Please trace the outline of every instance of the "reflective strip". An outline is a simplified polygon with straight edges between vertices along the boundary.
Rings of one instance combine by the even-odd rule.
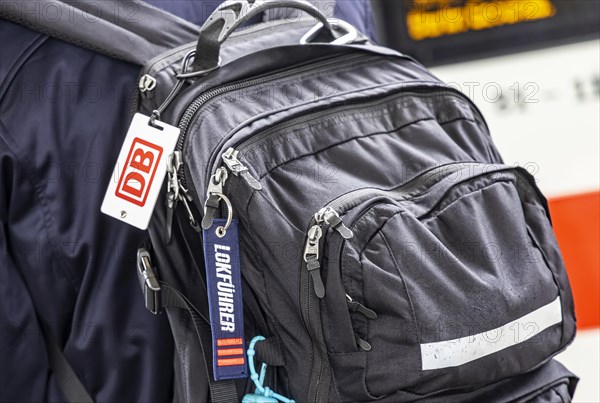
[[[520,318],[495,329],[485,332],[452,340],[431,343],[421,344],[422,370],[431,370],[459,366],[494,353],[523,342],[533,337],[553,325],[562,322],[562,313],[560,297],[557,297],[554,301]]]

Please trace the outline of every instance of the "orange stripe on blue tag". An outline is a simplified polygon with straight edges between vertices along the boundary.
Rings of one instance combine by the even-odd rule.
[[[229,346],[234,346],[238,345],[241,346],[244,344],[242,338],[231,338],[229,339],[218,339],[217,341],[217,345],[218,347]]]
[[[245,351],[241,348],[228,348],[224,349],[222,348],[217,350],[217,356],[236,356],[240,355],[243,356]]]
[[[245,345],[244,340],[242,285],[239,252],[238,227],[237,219],[233,221],[222,238],[216,236],[216,228],[226,225],[226,220],[215,219],[211,228],[203,232],[203,242],[212,337],[213,359],[213,371],[215,380],[235,379],[247,377],[247,369],[244,352]],[[231,358],[220,358],[224,356],[231,356],[237,354],[241,357]]]
[[[230,359],[218,359],[217,362],[217,366],[220,367],[229,367],[242,365],[245,366],[245,362],[244,358],[234,358]]]

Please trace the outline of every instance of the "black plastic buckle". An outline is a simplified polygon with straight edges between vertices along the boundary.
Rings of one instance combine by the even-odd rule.
[[[138,279],[144,295],[146,308],[154,314],[158,314],[162,311],[161,296],[161,288],[155,272],[152,266],[149,252],[143,248],[139,248],[137,255],[137,264],[138,272],[137,270]]]

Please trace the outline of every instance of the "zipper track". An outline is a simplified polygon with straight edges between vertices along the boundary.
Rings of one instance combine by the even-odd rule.
[[[313,363],[313,372],[317,371],[319,375],[316,380],[314,389],[309,389],[308,401],[320,401],[328,398],[324,394],[329,392],[321,389],[321,381],[327,374],[328,360],[323,354],[320,347],[325,345],[324,336],[321,329],[317,328],[321,315],[319,301],[311,288],[311,278],[308,273],[306,263],[303,262],[301,270],[301,285],[302,289],[301,300],[302,313],[313,343],[313,356],[318,359]],[[448,172],[445,177],[468,167],[482,164],[480,163],[460,163],[453,169],[449,169],[449,166],[457,163],[451,163],[434,168],[418,176],[407,183],[390,190],[384,190],[376,188],[362,188],[347,193],[329,202],[325,207],[331,207],[337,209],[353,201],[355,206],[360,204],[365,196],[370,196],[375,192],[381,195],[401,192],[408,197],[421,189],[426,190],[439,181],[436,174],[444,170]],[[317,224],[315,216],[310,221],[307,231],[307,235],[311,227]],[[324,237],[321,242],[325,242]],[[342,241],[341,245],[346,244]]]
[[[154,69],[157,64],[168,61],[163,69],[177,61],[182,60],[185,55],[190,51],[195,49],[197,45],[196,41],[185,44],[158,55],[153,58],[142,67],[135,82],[136,86],[132,100],[130,103],[130,120],[137,111],[139,104],[139,90],[137,86],[143,76],[147,74],[151,75],[157,72]],[[284,22],[277,20],[259,24],[234,32],[229,39],[228,44],[232,44],[237,43],[254,35],[258,32],[269,29],[276,26],[283,25]],[[301,24],[302,20],[296,23]],[[289,22],[284,23],[289,25]]]
[[[337,211],[343,206],[345,211],[353,208],[372,197],[374,193],[378,196],[387,196],[391,193],[397,195],[404,195],[403,200],[413,197],[424,192],[440,181],[437,174],[443,170],[448,171],[446,177],[469,166],[482,165],[479,163],[449,163],[424,172],[401,186],[388,190],[370,187],[354,190],[340,196],[327,203],[323,208],[330,207]],[[301,278],[304,295],[302,295],[303,302],[306,301],[306,312],[302,311],[311,325],[313,320],[320,320],[321,315],[319,301],[314,301],[317,297],[311,288],[311,278],[308,274],[307,267],[304,262],[301,269]],[[320,397],[318,382],[325,375],[326,369],[323,363],[326,359],[317,348],[313,350],[320,355],[321,360],[315,395],[315,401]],[[382,201],[365,207],[353,221],[354,224],[374,206],[384,202]],[[309,332],[318,338],[319,342],[325,345],[323,332],[317,333],[317,329],[312,327]],[[308,226],[307,234],[311,227],[318,223],[314,215]],[[339,247],[340,256],[347,241],[341,241]],[[326,242],[326,232],[324,228],[321,243]],[[327,223],[320,223],[321,227],[326,227]],[[449,168],[453,164],[457,167]],[[313,397],[309,396],[309,400]]]
[[[335,107],[330,105],[315,109],[308,113],[275,125],[268,128],[252,136],[238,144],[235,149],[240,152],[240,159],[243,155],[243,152],[267,140],[273,133],[289,127],[293,127],[301,123],[306,123],[314,119],[315,115],[319,117],[327,116],[354,109],[358,103],[365,107],[387,102],[388,100],[396,98],[400,94],[418,94],[426,92],[429,90],[440,90],[453,96],[458,96],[458,91],[453,90],[452,87],[448,87],[441,85],[428,85],[418,84],[420,85],[410,86],[390,94],[383,95],[374,100],[357,99],[350,102],[344,102],[341,106]],[[319,114],[325,110],[330,112],[324,115]],[[464,97],[460,96],[461,100]]]
[[[274,133],[283,129],[313,120],[315,115],[319,117],[326,116],[337,113],[346,109],[351,110],[358,104],[366,106],[385,102],[389,99],[393,99],[399,94],[424,93],[428,91],[435,90],[441,91],[441,93],[451,95],[469,103],[473,110],[480,118],[482,122],[485,122],[481,113],[475,104],[462,92],[454,88],[438,82],[432,82],[429,84],[417,83],[411,86],[405,86],[395,91],[381,96],[374,100],[355,99],[348,102],[344,102],[339,106],[325,105],[311,110],[307,113],[300,113],[298,116],[289,118],[285,121],[276,124],[259,132],[236,144],[234,147],[239,153],[238,159],[243,158],[243,151],[246,151],[255,145],[264,141]],[[220,146],[216,147],[209,160],[205,174],[207,178],[221,165],[215,166],[216,156],[222,154],[222,148],[224,141],[221,141]],[[236,132],[227,135],[224,139],[231,138]],[[330,112],[324,115],[319,114],[325,110]],[[392,84],[385,84],[377,88],[385,87]]]
[[[243,89],[271,81],[277,80],[301,73],[335,64],[336,66],[342,60],[351,60],[368,57],[368,55],[353,55],[350,57],[337,56],[324,58],[319,62],[313,62],[305,63],[287,68],[275,73],[266,74],[252,79],[244,80],[215,88],[204,93],[195,99],[186,109],[178,125],[181,132],[176,145],[176,151],[182,151],[187,137],[187,131],[191,122],[196,114],[207,102],[216,97],[226,93]],[[187,181],[183,167],[180,170],[180,179],[183,186],[187,188]]]
[[[390,94],[386,94],[374,100],[356,99],[350,102],[345,102],[338,106],[325,105],[316,109],[312,109],[309,113],[301,114],[267,128],[238,143],[234,148],[239,152],[238,159],[241,160],[246,152],[264,142],[273,135],[282,130],[326,116],[337,114],[346,110],[352,110],[359,104],[365,107],[387,102],[388,100],[396,98],[400,94],[416,94],[425,93],[432,90],[441,90],[446,94],[465,100],[462,93],[450,87],[432,84],[428,85],[418,84],[411,87],[405,87]],[[216,161],[211,164],[207,164],[206,177],[210,177],[211,173],[221,165],[217,163],[213,153],[211,160]],[[328,111],[324,115],[322,111]]]
[[[424,90],[420,93],[430,90],[441,89],[453,96],[457,96],[461,98],[458,91],[455,92],[452,88],[443,86],[425,85],[420,84],[409,88],[409,91],[405,91],[405,89],[381,96],[374,100],[365,101],[364,99],[356,99],[351,102],[345,102],[338,106],[325,105],[321,107],[313,109],[308,113],[300,114],[285,121],[274,125],[257,133],[235,145],[235,150],[239,152],[238,159],[241,160],[246,152],[269,139],[270,137],[283,129],[296,126],[302,123],[306,123],[325,116],[335,115],[346,110],[350,110],[355,109],[357,104],[361,105],[365,107],[387,102],[389,99],[393,99],[397,97],[399,93],[406,94],[419,94],[418,90]],[[210,177],[213,172],[222,165],[214,155],[220,155],[214,151],[211,156],[212,164],[207,164],[206,177]],[[229,180],[225,185],[225,190],[231,185]],[[217,147],[215,150],[223,151]],[[324,115],[322,111],[328,111]]]
[[[490,171],[485,171],[458,181],[448,188],[432,208],[433,209],[446,197],[449,190],[477,178],[509,171],[514,172],[516,178],[522,178],[528,189],[543,201],[543,196],[532,182],[524,168],[512,167],[501,164],[492,164],[480,162],[451,162],[431,169],[419,174],[408,182],[395,188],[384,190],[379,188],[367,187],[354,190],[346,193],[328,202],[323,208],[330,207],[341,214],[340,208],[346,212],[359,206],[371,198],[380,196],[387,197],[399,202],[407,201],[424,194],[440,182],[454,174],[464,170],[479,166],[495,166],[496,168]],[[388,202],[384,200],[378,200],[363,207],[358,214],[354,216],[348,226],[353,229],[364,216],[375,207]],[[343,238],[336,247],[337,268],[342,276],[342,253],[348,242]],[[310,289],[309,279],[305,288],[309,294],[314,296]],[[323,229],[323,236],[321,242],[327,242],[325,229]],[[317,220],[313,217],[308,228],[316,224]],[[321,226],[328,225],[321,222]],[[315,313],[320,317],[320,312]],[[333,269],[329,266],[328,270]]]
[[[387,190],[371,187],[362,188],[347,193],[329,202],[325,207],[330,207],[339,212],[340,208],[345,211],[357,206],[366,198],[376,194],[379,196],[392,196],[393,200],[400,201],[407,200],[426,191],[432,186],[449,176],[469,167],[484,165],[486,163],[470,162],[452,162],[454,163],[445,164],[431,169],[419,175],[408,182],[398,187]],[[438,175],[443,173],[446,173],[442,178]],[[421,188],[423,192],[417,192]]]
[[[317,297],[312,291],[310,283],[310,276],[303,264],[301,269],[302,299],[301,308],[305,323],[308,328],[309,336],[312,343],[312,350],[313,360],[311,372],[311,378],[318,373],[315,383],[311,382],[307,391],[308,401],[313,402],[319,402],[327,400],[327,396],[323,396],[329,391],[320,391],[321,381],[326,375],[324,362],[325,360],[317,343],[324,345],[324,338],[319,334],[315,328],[316,321],[320,319],[320,310],[319,301],[314,301]],[[312,386],[314,384],[314,390]]]
[[[446,172],[444,178],[470,166],[481,165],[481,163],[467,163],[451,163],[436,167],[421,174],[407,183],[389,190],[368,187],[355,190],[342,195],[329,202],[325,207],[330,207],[337,211],[341,207],[348,209],[355,207],[372,197],[373,193],[383,196],[389,195],[390,193],[404,195],[406,199],[422,193],[440,181],[437,173]],[[311,278],[308,274],[306,263],[303,263],[301,268],[302,298],[303,315],[308,326],[311,339],[316,338],[319,344],[325,345],[324,334],[315,325],[316,321],[320,321],[321,314],[319,302],[311,287]],[[319,390],[320,381],[327,373],[327,358],[323,356],[318,346],[312,352],[320,359],[313,367],[318,365],[318,376],[313,396],[309,396],[309,401],[318,401],[322,398],[326,399],[328,397],[321,394],[328,392]],[[309,224],[307,232],[317,223],[314,215]],[[355,222],[369,210],[367,206],[354,221]],[[345,243],[340,242],[340,253]],[[325,243],[325,234],[320,241]],[[322,227],[327,224],[321,223]],[[457,164],[454,168],[450,166]]]

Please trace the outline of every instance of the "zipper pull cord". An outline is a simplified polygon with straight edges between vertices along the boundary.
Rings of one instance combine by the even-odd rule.
[[[306,267],[312,279],[314,291],[318,298],[322,299],[325,295],[325,289],[320,272],[320,267],[321,267],[319,258],[320,240],[322,237],[322,228],[318,225],[313,225],[309,231],[308,234],[304,252],[304,260],[306,263]]]
[[[264,382],[266,373],[267,365],[266,363],[262,363],[260,372],[260,376],[256,371],[254,361],[254,357],[256,353],[255,348],[256,343],[265,340],[265,337],[259,335],[253,338],[247,350],[248,364],[250,372],[250,378],[256,387],[254,394],[247,394],[242,398],[242,403],[276,403],[280,402],[285,403],[295,403],[295,401],[279,394],[269,388],[264,386]]]
[[[160,128],[161,127],[156,125],[155,121],[161,119],[161,115],[164,111],[171,103],[182,89],[185,82],[185,78],[178,77],[182,74],[186,72],[189,67],[192,59],[195,54],[195,50],[187,53],[183,60],[182,64],[182,68],[180,74],[175,76],[178,80],[176,84],[172,89],[167,97],[157,109],[153,111],[150,117],[150,125],[154,127]],[[156,87],[156,82],[154,82],[154,86],[152,88]]]
[[[193,200],[189,194],[188,190],[184,188],[180,185],[183,191],[180,199],[183,203],[188,215],[189,224],[197,233],[201,233],[201,228],[198,224],[196,219],[191,209],[190,204]]]
[[[355,301],[346,293],[346,296],[348,307],[351,312],[359,312],[365,316],[369,319],[377,319],[377,314],[373,311],[367,308],[363,305]],[[355,339],[358,346],[365,351],[369,351],[373,348],[367,341],[363,339],[359,336],[355,334]]]
[[[358,302],[353,300],[347,293],[346,295],[348,308],[350,312],[357,312],[363,315],[369,319],[375,319],[377,318],[377,314],[372,310],[366,307]]]
[[[367,352],[371,350],[372,348],[372,346],[365,340],[356,335],[355,337],[357,345],[362,349]]]
[[[200,228],[192,211],[190,205],[192,199],[187,189],[181,185],[178,174],[179,170],[183,164],[182,153],[181,151],[176,151],[169,156],[167,167],[168,178],[167,181],[167,186],[166,209],[167,207],[165,226],[165,234],[167,243],[170,243],[172,236],[172,229],[174,214],[176,208],[179,201],[182,201],[186,209],[188,216],[190,226],[197,232],[200,232]]]

